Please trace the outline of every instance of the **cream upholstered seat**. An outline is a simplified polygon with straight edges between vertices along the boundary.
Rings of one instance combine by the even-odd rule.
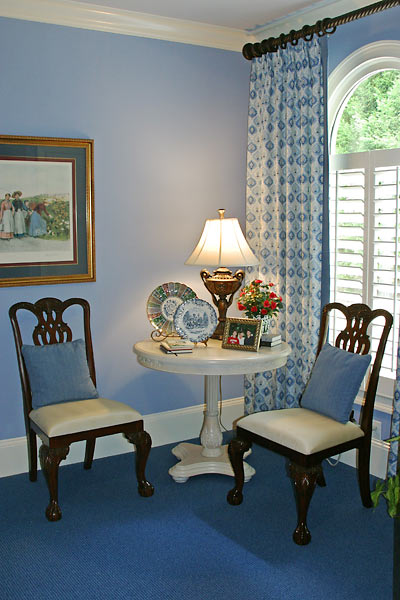
[[[295,543],[302,545],[308,544],[312,538],[306,523],[308,507],[317,483],[323,487],[325,483],[322,467],[323,460],[354,448],[358,453],[358,476],[361,499],[364,506],[371,507],[369,472],[373,411],[379,373],[386,343],[393,321],[392,315],[382,309],[372,310],[364,304],[355,304],[347,307],[339,303],[332,303],[325,306],[322,312],[317,358],[303,397],[304,407],[254,413],[238,420],[236,437],[229,444],[228,451],[235,478],[235,487],[229,491],[227,499],[230,504],[237,505],[242,503],[244,479],[243,457],[254,442],[282,455],[289,459],[289,473],[294,483],[297,505],[298,521],[293,536]],[[370,338],[366,330],[376,318],[381,328],[381,334],[367,385],[359,424],[355,423],[350,414],[352,405],[369,362]],[[342,331],[337,335],[334,347],[326,343],[328,328],[328,317],[331,311],[337,311],[335,317],[345,323]]]
[[[37,480],[37,436],[43,441],[39,453],[40,461],[49,489],[50,501],[46,509],[46,517],[51,521],[59,520],[62,515],[58,502],[58,476],[59,464],[68,454],[71,442],[86,441],[84,468],[88,470],[92,467],[96,438],[121,433],[136,448],[136,474],[139,495],[146,497],[152,496],[154,487],[146,480],[145,473],[146,462],[151,448],[151,437],[144,429],[141,414],[127,404],[100,397],[96,387],[96,378],[90,324],[90,305],[85,299],[73,298],[64,301],[54,298],[42,298],[35,303],[19,302],[10,308],[9,313],[14,335],[23,397],[29,464],[29,476],[31,481]],[[71,328],[64,320],[66,311],[84,339],[74,337]],[[28,323],[30,336],[34,345],[23,344],[23,333],[27,333]],[[80,323],[76,316],[84,317]],[[19,322],[20,310],[23,314]],[[32,333],[32,315],[34,320]]]
[[[240,428],[248,431],[294,450],[303,454],[308,455],[325,450],[340,443],[344,443],[365,436],[364,432],[358,424],[349,421],[345,424],[340,423],[328,417],[304,408],[294,408],[254,413],[249,415],[238,421]]]
[[[43,406],[33,410],[29,414],[31,421],[37,425],[48,437],[52,437],[86,431],[92,429],[96,429],[136,421],[141,419],[140,413],[126,404],[116,401],[103,398],[90,399]]]

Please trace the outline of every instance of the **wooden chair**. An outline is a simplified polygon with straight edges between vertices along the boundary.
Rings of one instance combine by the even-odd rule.
[[[327,338],[329,312],[336,309],[342,312],[346,320],[346,325],[336,338],[335,346],[352,353],[367,354],[370,348],[370,341],[367,330],[371,322],[379,317],[383,317],[384,322],[378,348],[368,382],[359,425],[354,422],[351,413],[348,423],[344,424],[317,412],[302,407],[255,413],[244,417],[238,421],[236,438],[231,441],[228,448],[229,456],[235,476],[235,486],[228,494],[227,501],[233,505],[241,504],[243,497],[242,493],[244,481],[243,456],[253,442],[289,458],[289,474],[293,481],[297,503],[298,523],[293,535],[294,542],[300,545],[309,544],[311,537],[306,521],[308,508],[316,485],[326,486],[321,464],[323,460],[355,448],[358,455],[358,480],[362,502],[365,507],[371,507],[369,472],[373,412],[379,374],[386,342],[393,322],[392,315],[385,310],[371,310],[366,304],[355,304],[347,307],[339,303],[332,303],[325,306],[322,314],[319,341],[317,352],[318,356]]]
[[[148,497],[153,494],[154,488],[145,478],[145,468],[151,445],[150,435],[143,429],[143,422],[140,413],[124,403],[102,398],[83,399],[78,401],[53,404],[33,409],[30,379],[23,354],[23,344],[21,330],[26,331],[28,321],[32,332],[32,313],[34,326],[32,337],[35,346],[44,346],[73,341],[72,328],[63,320],[65,311],[70,308],[78,314],[84,340],[88,368],[91,381],[96,385],[96,378],[90,326],[90,307],[86,300],[79,298],[73,298],[63,301],[53,298],[42,298],[35,303],[21,302],[15,304],[8,310],[13,330],[22,389],[29,462],[29,477],[32,482],[37,480],[37,448],[36,435],[40,438],[42,443],[39,453],[40,462],[49,489],[50,501],[46,509],[46,516],[49,521],[58,521],[62,515],[58,502],[58,473],[59,463],[68,455],[70,443],[86,440],[86,449],[84,461],[84,469],[91,469],[94,454],[96,438],[115,434],[122,433],[128,441],[136,446],[136,473],[138,484],[138,491],[141,496]],[[26,310],[31,314],[29,320]]]

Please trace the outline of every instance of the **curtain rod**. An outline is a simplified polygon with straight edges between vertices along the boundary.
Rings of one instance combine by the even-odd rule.
[[[400,4],[400,0],[383,0],[367,6],[339,16],[334,18],[327,18],[318,21],[313,26],[305,25],[299,30],[291,30],[289,34],[282,33],[278,38],[271,37],[260,42],[254,43],[247,43],[242,50],[243,56],[248,60],[258,57],[271,52],[276,52],[279,48],[286,49],[288,42],[293,45],[297,45],[299,39],[311,40],[315,34],[319,37],[335,32],[337,26],[371,15],[396,6]]]

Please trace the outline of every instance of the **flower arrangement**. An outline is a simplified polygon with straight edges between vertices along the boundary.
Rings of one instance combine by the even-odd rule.
[[[245,311],[246,316],[249,318],[255,318],[272,317],[277,315],[279,311],[283,306],[282,299],[273,289],[275,284],[273,283],[263,283],[262,280],[257,279],[243,287],[240,293],[237,306],[240,311]]]

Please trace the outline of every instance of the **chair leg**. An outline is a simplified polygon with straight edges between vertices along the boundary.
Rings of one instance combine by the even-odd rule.
[[[321,472],[318,474],[317,479],[317,485],[319,485],[321,487],[326,487],[326,482],[322,468],[322,465],[321,468]]]
[[[90,469],[92,465],[94,454],[95,448],[96,438],[92,438],[94,439],[89,439],[86,441],[86,445],[84,463],[84,469]]]
[[[306,523],[308,509],[317,481],[322,476],[322,469],[321,465],[309,468],[302,467],[294,463],[289,463],[289,472],[294,484],[297,505],[298,521],[297,526],[293,534],[293,539],[296,544],[301,545],[307,545],[311,540],[311,535]]]
[[[36,433],[31,429],[29,429],[27,435],[28,460],[29,468],[29,477],[30,481],[37,481],[37,442]]]
[[[42,443],[39,452],[40,463],[49,489],[50,501],[46,509],[46,516],[49,521],[57,521],[61,519],[62,513],[58,503],[58,470],[61,460],[65,459],[69,452],[69,447],[55,448],[50,448]]]
[[[137,432],[124,434],[128,441],[136,446],[136,473],[138,485],[138,491],[141,496],[146,497],[152,496],[154,492],[154,488],[152,484],[146,480],[145,469],[147,461],[151,448],[152,441],[150,435],[144,430]]]
[[[362,503],[366,508],[371,508],[373,504],[371,499],[370,488],[370,474],[369,470],[370,464],[370,454],[371,448],[370,443],[366,444],[358,450],[358,476],[359,486]]]
[[[228,453],[233,471],[234,471],[235,483],[235,487],[228,492],[227,499],[228,503],[232,505],[240,505],[243,500],[243,496],[242,492],[244,483],[244,476],[243,457],[245,452],[250,449],[252,443],[236,438],[229,443],[228,449]]]

